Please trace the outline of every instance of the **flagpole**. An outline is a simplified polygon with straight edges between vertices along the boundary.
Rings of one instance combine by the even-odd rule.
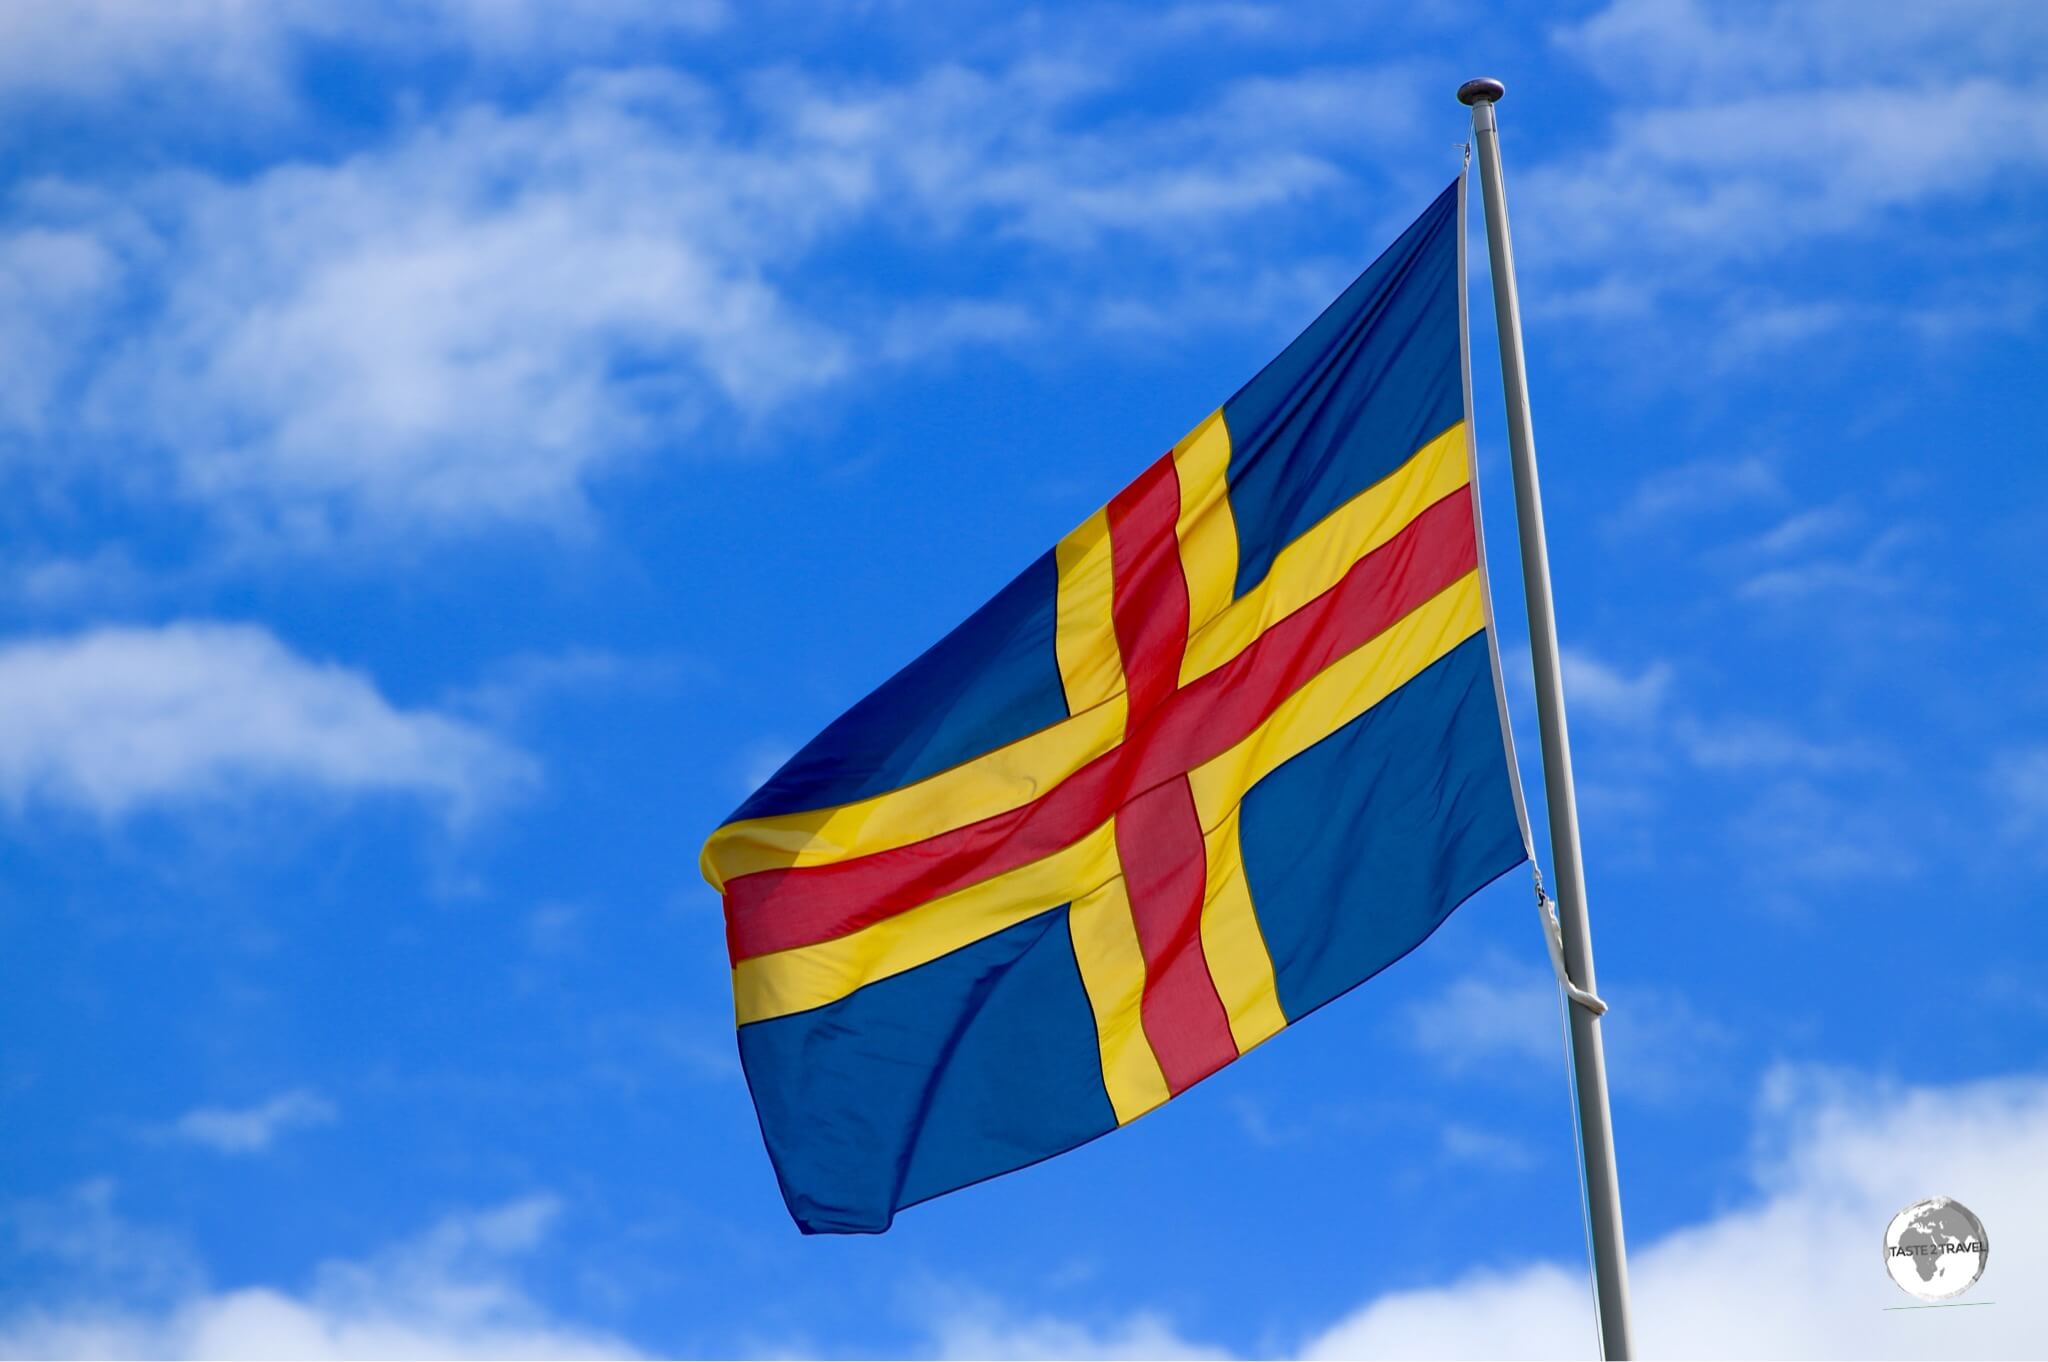
[[[1597,993],[1544,525],[1534,452],[1519,310],[1494,107],[1505,91],[1501,81],[1483,78],[1464,82],[1456,95],[1470,107],[1483,189],[1492,281],[1501,358],[1552,854],[1564,958],[1572,982],[1588,993]],[[1633,1356],[1624,1238],[1599,1014],[1574,1001],[1568,1005],[1573,1075],[1601,1347],[1605,1359],[1624,1359]]]

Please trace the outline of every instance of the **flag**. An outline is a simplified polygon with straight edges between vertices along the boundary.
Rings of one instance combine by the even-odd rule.
[[[804,1232],[881,1232],[898,1209],[1043,1160],[1133,1121],[1394,962],[1428,937],[1459,903],[1528,855],[1510,771],[1471,479],[1460,182],[1454,184],[1277,359],[954,631],[834,722],[770,778],[706,843],[702,869],[723,896],[741,1057],[786,1204]]]

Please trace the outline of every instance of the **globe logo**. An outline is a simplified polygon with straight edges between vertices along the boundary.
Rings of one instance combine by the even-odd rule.
[[[1911,1295],[1928,1301],[1957,1296],[1978,1282],[1988,1259],[1988,1239],[1983,1224],[1970,1210],[1950,1197],[1935,1197],[1908,1205],[1892,1219],[1884,1235],[1885,1266],[1894,1283]]]

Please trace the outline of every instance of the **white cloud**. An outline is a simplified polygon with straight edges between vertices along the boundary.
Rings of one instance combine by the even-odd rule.
[[[629,1344],[609,1333],[558,1319],[529,1296],[518,1280],[517,1261],[538,1248],[560,1207],[551,1197],[527,1198],[490,1211],[450,1216],[421,1235],[362,1260],[325,1263],[301,1289],[262,1283],[216,1290],[197,1283],[196,1270],[175,1245],[118,1219],[105,1186],[90,1188],[66,1205],[69,1223],[90,1226],[89,1245],[44,1240],[24,1246],[68,1258],[83,1271],[104,1265],[64,1251],[73,1248],[117,1249],[125,1267],[150,1266],[145,1278],[129,1271],[117,1285],[61,1303],[24,1307],[0,1319],[0,1357],[329,1358],[577,1358],[634,1356]]]
[[[173,450],[177,490],[300,542],[319,542],[370,522],[383,527],[464,525],[510,518],[573,522],[582,510],[582,484],[600,468],[688,430],[714,405],[743,417],[841,375],[847,362],[843,341],[793,311],[763,271],[793,254],[864,188],[799,150],[787,159],[730,148],[716,138],[720,109],[682,77],[630,72],[580,80],[562,97],[528,114],[480,108],[420,129],[388,148],[331,164],[283,164],[243,183],[186,176],[160,182],[152,192],[158,258],[135,263],[166,290],[160,306],[94,378],[87,420],[106,437]]]
[[[1538,1264],[1516,1271],[1476,1271],[1448,1287],[1412,1290],[1384,1297],[1308,1342],[1300,1355],[1310,1359],[1377,1357],[1432,1358],[1584,1358],[1596,1355],[1597,1345],[1586,1274],[1550,1264]]]
[[[592,481],[654,452],[730,450],[762,420],[864,372],[966,344],[1017,344],[1045,324],[1160,329],[1159,297],[1179,316],[1258,307],[1304,314],[1334,281],[1301,260],[1244,272],[1246,231],[1275,259],[1274,226],[1356,184],[1359,159],[1418,145],[1435,97],[1419,66],[1322,67],[1231,80],[1177,105],[1101,115],[1120,78],[1106,50],[981,67],[944,63],[895,81],[830,79],[783,67],[719,92],[652,68],[559,78],[558,39],[574,35],[579,53],[641,51],[668,8],[615,0],[566,24],[536,1],[459,0],[396,11],[192,0],[123,24],[130,6],[97,1],[10,9],[18,79],[83,80],[52,54],[121,87],[158,61],[249,84],[286,79],[293,44],[325,40],[554,53],[556,79],[529,105],[401,113],[384,144],[228,177],[186,170],[107,187],[46,180],[17,194],[17,230],[0,242],[0,428],[52,467],[82,436],[125,489],[182,493],[241,530],[314,546],[360,531],[462,530],[511,520],[577,526]],[[1660,288],[1714,288],[1716,347],[1740,355],[1809,338],[1858,314],[1832,301],[1722,288],[1725,268],[1780,262],[1789,241],[1878,229],[1892,209],[1976,192],[2009,172],[2048,169],[2048,114],[1982,74],[2040,26],[2018,6],[1973,5],[1964,16],[1811,23],[1795,6],[1710,14],[1692,5],[1622,1],[1558,37],[1596,67],[1660,70],[1679,96],[1618,122],[1604,144],[1528,171],[1530,256],[1562,272],[1541,294],[1612,315]],[[1013,262],[992,296],[867,297],[868,280],[811,278],[830,244],[871,228],[917,250],[1005,240]],[[1690,500],[1771,496],[1771,470],[1741,460],[1719,473],[1645,484],[1634,519],[1647,522]],[[1182,11],[1145,44],[1206,29],[1270,30],[1275,11],[1215,5]],[[1808,80],[1834,68],[1871,72],[1867,90]],[[1367,217],[1411,198],[1346,193]],[[715,9],[690,7],[686,26],[716,21]],[[1940,300],[1897,302],[1923,318]]]
[[[229,1155],[264,1152],[285,1130],[329,1124],[337,1117],[334,1104],[314,1091],[297,1088],[246,1108],[200,1107],[181,1115],[168,1129],[173,1137]]]
[[[1746,1186],[1706,1217],[1631,1246],[1630,1269],[1638,1354],[1647,1357],[1812,1358],[1955,1358],[2036,1356],[2048,1331],[2048,1299],[2034,1288],[2048,1268],[2048,1079],[2036,1077],[1912,1087],[1847,1073],[1781,1066],[1764,1083]],[[1590,1284],[1583,1266],[1536,1261],[1473,1270],[1438,1286],[1384,1293],[1302,1343],[1302,1358],[1567,1358],[1593,1356],[1596,1348]],[[1982,1308],[1919,1311],[1890,1281],[1880,1259],[1882,1231],[1899,1208],[1930,1195],[1953,1195],[1984,1219],[1992,1249],[1985,1277],[1966,1299]],[[1137,1336],[1150,1356],[1215,1355],[1156,1314],[1090,1326],[1016,1316],[988,1306],[971,1330],[947,1314],[935,1324],[935,1337],[968,1345],[944,1352],[984,1356],[1117,1355],[1120,1341]],[[1624,1195],[1630,1166],[1623,1148]]]
[[[876,365],[909,363],[964,344],[1014,344],[1050,319],[1094,307],[1108,325],[1129,272],[1106,273],[1106,241],[1142,237],[1163,297],[1227,271],[1242,307],[1302,282],[1246,281],[1219,244],[1345,182],[1359,146],[1411,137],[1416,79],[1404,70],[1313,70],[1288,78],[1242,77],[1189,102],[1099,124],[1088,105],[1112,77],[1099,67],[1028,61],[990,71],[946,64],[895,82],[829,82],[783,70],[721,93],[669,70],[577,73],[519,110],[480,105],[399,121],[390,141],[334,160],[281,162],[236,178],[182,170],[111,188],[45,179],[18,197],[15,235],[0,242],[0,374],[0,426],[55,475],[92,461],[59,456],[82,444],[126,491],[183,495],[242,532],[307,547],[348,540],[358,531],[461,530],[508,520],[579,525],[591,481],[655,451],[730,453],[766,418]],[[870,278],[797,282],[828,244],[877,227],[892,241],[927,248],[1007,238],[1035,248],[1002,278],[1007,295],[868,297]]]
[[[1788,1357],[1961,1357],[2033,1355],[2048,1328],[2048,1310],[2027,1285],[2048,1270],[2048,1240],[2035,1231],[2048,1217],[2048,1086],[2040,1078],[1910,1089],[1853,1077],[1778,1070],[1767,1084],[1750,1194],[1709,1219],[1638,1245],[1630,1257],[1638,1345],[1645,1356]],[[1583,1273],[1540,1263],[1523,1269],[1470,1275],[1439,1289],[1383,1296],[1315,1339],[1309,1356],[1572,1357],[1590,1353],[1588,1288]],[[1977,1310],[1887,1312],[1885,1307],[1913,1303],[1890,1283],[1881,1267],[1880,1235],[1894,1212],[1915,1199],[1935,1194],[1955,1196],[1984,1217],[1994,1248],[1985,1280],[1969,1299],[1998,1302]]]
[[[342,794],[401,793],[437,799],[459,817],[534,780],[532,762],[475,727],[430,711],[397,709],[359,671],[303,660],[259,627],[187,621],[157,628],[109,627],[66,637],[18,641],[0,646],[0,797],[17,809],[36,801],[113,817],[143,807],[234,794],[257,787],[307,788]]]

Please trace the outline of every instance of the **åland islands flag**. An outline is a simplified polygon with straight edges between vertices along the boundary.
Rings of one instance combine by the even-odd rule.
[[[704,848],[705,876],[723,893],[743,1063],[788,1209],[805,1232],[880,1232],[902,1207],[1047,1159],[1136,1119],[1394,962],[1426,939],[1457,905],[1528,854],[1509,763],[1472,483],[1464,311],[1462,178],[1259,375],[949,635],[826,728],[737,810]]]

